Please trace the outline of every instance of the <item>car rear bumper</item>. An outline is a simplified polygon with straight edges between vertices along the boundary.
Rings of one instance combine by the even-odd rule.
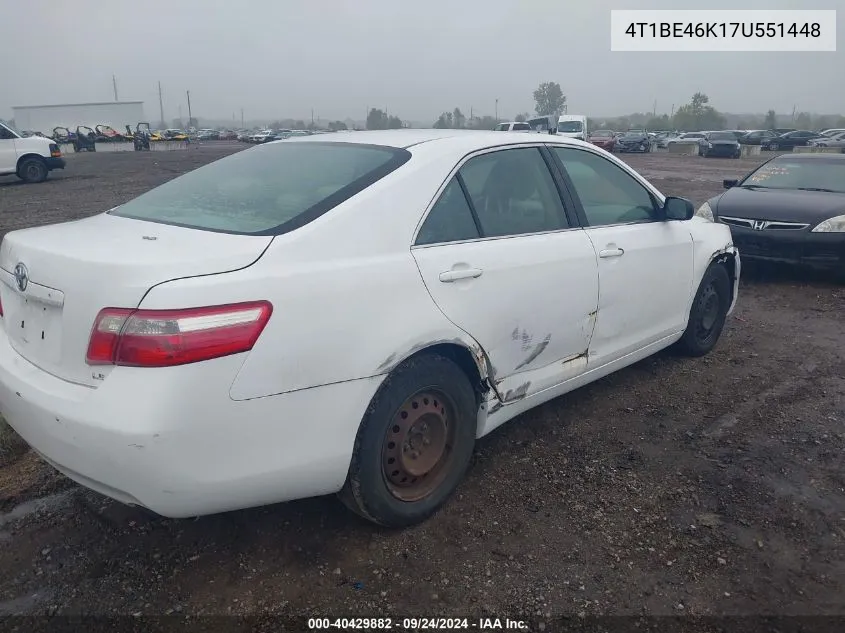
[[[63,157],[51,157],[53,156],[45,158],[45,162],[48,170],[63,169],[65,168],[66,162]]]
[[[243,360],[238,355],[180,367],[157,369],[117,367],[97,390],[58,379],[31,364],[10,347],[4,328],[0,327],[0,414],[43,457],[71,479],[121,502],[143,506],[162,515],[176,518],[209,514],[337,492],[345,480],[359,423],[383,377],[363,379],[244,401],[233,401],[228,389]]]
[[[804,230],[770,230],[757,231],[740,227],[731,226],[732,237],[744,260],[758,260],[796,264],[825,269],[845,269],[845,233],[814,233]]]

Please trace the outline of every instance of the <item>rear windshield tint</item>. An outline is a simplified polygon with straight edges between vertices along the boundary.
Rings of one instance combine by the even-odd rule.
[[[407,150],[374,145],[326,142],[300,142],[288,141],[270,144],[239,152],[170,181],[111,211],[112,215],[192,228],[229,233],[263,235],[286,233],[308,223],[382,178],[406,162],[411,156]]]

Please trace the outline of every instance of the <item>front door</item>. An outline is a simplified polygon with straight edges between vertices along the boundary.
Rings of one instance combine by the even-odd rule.
[[[15,145],[15,135],[11,133],[8,129],[0,124],[0,174],[16,173],[17,155]]]
[[[583,223],[598,255],[600,296],[595,330],[590,347],[590,366],[600,366],[685,329],[693,278],[693,244],[691,234],[682,221],[661,221],[658,202],[646,186],[620,165],[591,151],[557,146],[552,150],[564,172],[564,178],[574,197]]]
[[[476,340],[485,351],[494,369],[494,385],[502,401],[510,402],[551,387],[584,371],[598,299],[597,263],[594,249],[584,230],[570,224],[551,173],[540,147],[532,146],[491,151],[469,158],[444,188],[421,227],[412,251],[429,293],[446,317]]]

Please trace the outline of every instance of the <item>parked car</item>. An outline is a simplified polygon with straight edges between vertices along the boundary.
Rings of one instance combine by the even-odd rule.
[[[730,131],[712,131],[705,134],[703,138],[699,139],[699,156],[706,157],[719,157],[740,158],[741,154],[741,147],[735,134]]]
[[[336,492],[352,510],[377,523],[396,527],[420,522],[437,510],[455,490],[469,465],[476,439],[525,411],[675,344],[687,355],[702,356],[714,348],[737,296],[740,262],[727,225],[696,219],[690,201],[664,195],[624,162],[599,149],[564,137],[443,130],[395,130],[357,133],[354,144],[344,135],[329,135],[258,146],[186,173],[106,213],[67,223],[8,232],[1,246],[0,409],[11,426],[56,468],[91,489],[170,517],[188,517]]]
[[[705,136],[707,132],[692,132],[688,133],[682,133],[676,137],[667,141],[667,147],[678,143],[691,144],[698,144]]]
[[[619,152],[651,152],[653,144],[646,130],[630,130],[621,136],[617,137],[615,145],[615,150]]]
[[[842,133],[845,133],[845,128],[836,128],[832,129],[827,129],[822,131],[818,133],[818,137],[831,137],[836,136]]]
[[[771,151],[788,150],[798,146],[805,146],[809,140],[818,136],[815,132],[800,130],[784,133],[779,136],[766,139],[761,142],[761,149]]]
[[[220,134],[218,131],[210,129],[204,129],[198,131],[196,136],[197,140],[203,141],[216,140],[220,139]]]
[[[739,248],[744,259],[768,260],[831,269],[845,274],[845,154],[784,154],[771,159],[743,178],[724,181],[726,192],[709,200],[699,211],[699,215],[710,217],[730,227],[735,245]]]
[[[0,122],[0,176],[15,175],[26,183],[39,183],[47,179],[50,171],[57,169],[65,169],[65,160],[57,143],[52,139],[40,136],[22,137],[12,128]]]
[[[258,144],[266,142],[269,138],[274,136],[275,132],[270,129],[262,130],[251,135],[250,142]]]
[[[824,137],[817,139],[810,140],[808,143],[809,146],[822,147],[837,147],[841,148],[845,147],[845,131],[828,137]]]
[[[657,132],[655,139],[655,145],[659,148],[667,148],[671,141],[678,138],[678,135],[672,132],[665,131],[663,132]]]
[[[776,132],[769,130],[753,130],[745,133],[739,140],[740,144],[745,145],[761,145],[768,140],[779,136]]]
[[[170,141],[185,141],[189,140],[188,134],[182,130],[178,129],[166,129],[163,133],[163,139]]]
[[[529,132],[533,131],[531,125],[527,122],[515,122],[504,122],[500,123],[494,127],[495,131],[516,131]]]
[[[591,143],[607,151],[612,152],[616,143],[616,136],[614,131],[610,130],[595,130],[590,136],[588,140]]]

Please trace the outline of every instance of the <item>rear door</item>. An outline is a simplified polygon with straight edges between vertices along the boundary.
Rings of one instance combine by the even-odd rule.
[[[468,158],[444,187],[420,227],[412,252],[430,294],[445,316],[480,343],[493,365],[495,388],[506,403],[535,393],[584,372],[598,298],[597,258],[586,233],[567,217],[547,162],[548,157],[538,145],[488,151]]]
[[[660,220],[657,199],[643,184],[623,167],[604,157],[585,149],[558,146],[551,149],[563,171],[564,180],[574,196],[578,212],[598,255],[600,296],[595,331],[590,346],[590,366],[597,366],[610,362],[684,329],[693,279],[693,244],[690,232],[683,222]]]

